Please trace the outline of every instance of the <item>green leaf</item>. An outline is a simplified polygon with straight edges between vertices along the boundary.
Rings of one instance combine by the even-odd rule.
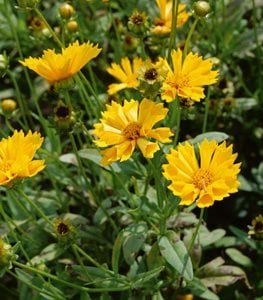
[[[211,232],[203,230],[204,231],[200,230],[199,236],[200,238],[200,242],[203,247],[205,247],[214,243],[222,238],[225,234],[226,233],[224,229],[216,229],[212,231]]]
[[[78,151],[79,156],[84,159],[87,159],[100,166],[106,169],[107,170],[115,170],[113,171],[119,173],[121,170],[117,163],[112,163],[110,167],[106,167],[101,164],[100,162],[102,158],[102,157],[98,150],[97,149],[89,148],[85,148],[87,149],[82,149]]]
[[[164,266],[160,266],[150,271],[141,273],[135,276],[135,277],[132,284],[133,288],[136,288],[143,287],[144,283],[159,275],[160,272],[164,270],[165,267]]]
[[[148,228],[146,224],[142,223],[138,224],[133,224],[129,226],[125,229],[125,238],[123,244],[123,253],[125,261],[130,265],[134,264],[136,254],[141,248],[145,241],[147,234],[147,232]]]
[[[251,267],[253,264],[250,258],[246,256],[238,250],[234,248],[229,248],[225,250],[226,254],[235,262],[243,266],[247,267]]]
[[[243,231],[240,229],[234,226],[230,225],[229,228],[233,234],[234,234],[242,241],[251,247],[251,248],[256,249],[257,249],[257,247],[255,241],[251,240],[252,239],[249,239],[247,232]]]
[[[193,279],[193,270],[191,258],[189,256],[186,248],[184,244],[179,238],[175,241],[173,241],[169,240],[166,236],[161,236],[158,240],[158,245],[163,258],[167,261],[167,263],[171,266],[181,275],[187,280],[189,280],[189,281]]]
[[[216,140],[218,144],[219,143],[229,138],[229,135],[223,132],[214,131],[212,132],[208,132],[198,135],[194,138],[193,139],[189,139],[188,142],[190,142],[192,144],[200,143],[201,142],[205,139],[209,140]]]
[[[112,254],[112,268],[115,274],[116,272],[116,275],[119,271],[119,262],[120,258],[121,250],[123,244],[124,238],[123,231],[121,231],[115,240],[113,247]]]
[[[203,299],[212,300],[219,300],[219,297],[208,289],[202,282],[200,279],[195,277],[189,284],[188,286],[190,289],[193,295],[194,295]]]
[[[31,262],[34,266],[34,264],[38,265],[39,264],[48,262],[53,260],[61,255],[66,249],[59,247],[57,243],[52,243],[54,244],[49,244],[47,247],[42,250],[40,254],[36,256],[31,259]]]

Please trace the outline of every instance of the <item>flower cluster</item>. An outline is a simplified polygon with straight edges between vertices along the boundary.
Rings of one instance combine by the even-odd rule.
[[[114,63],[107,70],[111,75],[118,79],[121,83],[111,84],[107,92],[111,95],[123,89],[130,88],[135,88],[139,87],[139,81],[144,81],[144,90],[147,83],[150,89],[156,83],[161,83],[161,98],[169,102],[175,100],[177,96],[184,98],[189,98],[195,101],[199,101],[205,97],[203,86],[210,85],[217,81],[218,71],[212,71],[213,64],[210,59],[204,59],[200,56],[191,52],[183,59],[183,52],[179,49],[177,50],[173,50],[171,54],[173,68],[170,67],[168,63],[164,58],[160,58],[155,62],[151,62],[149,59],[144,62],[139,58],[133,58],[132,64],[127,57],[123,58],[120,65]]]

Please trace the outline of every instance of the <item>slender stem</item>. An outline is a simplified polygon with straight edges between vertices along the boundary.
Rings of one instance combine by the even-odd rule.
[[[203,123],[202,129],[202,133],[205,133],[207,128],[207,124],[209,109],[210,92],[210,89],[208,86],[207,96],[205,100],[205,111]]]
[[[90,262],[102,271],[106,273],[110,273],[108,274],[113,275],[112,271],[110,271],[110,270],[106,268],[101,265],[96,261],[89,255],[84,251],[76,244],[72,245],[72,247],[76,250],[82,255]]]
[[[53,38],[59,46],[63,48],[64,46],[63,44],[58,37],[55,32],[51,27],[41,12],[36,6],[34,9],[35,12],[44,24],[49,31]]]
[[[199,20],[199,18],[195,18],[195,19],[188,33],[188,34],[185,44],[183,52],[183,59],[185,58],[187,54],[190,41],[191,38],[197,24]]]
[[[129,290],[131,285],[127,284],[121,287],[115,288],[89,288],[72,283],[64,280],[56,276],[36,268],[26,265],[20,263],[14,260],[13,265],[26,270],[32,272],[42,275],[53,280],[61,283],[66,285],[67,286],[86,292],[103,292],[120,291]]]
[[[179,97],[175,97],[177,98],[172,102],[171,107],[171,114],[169,122],[170,123],[170,127],[176,126],[175,130],[174,145],[177,145],[179,137],[180,128],[181,122],[181,114],[180,101]]]
[[[205,209],[203,208],[201,208],[200,213],[199,220],[193,235],[188,250],[189,255],[191,255],[195,242],[197,236],[199,232],[200,227],[203,220],[204,213]]]
[[[31,206],[32,207],[36,210],[39,216],[42,217],[53,229],[53,224],[51,220],[49,220],[43,211],[31,200],[29,196],[25,194],[25,192],[21,189],[20,188],[19,192],[24,198]]]
[[[168,52],[167,56],[169,64],[171,61],[171,52],[176,46],[176,41],[177,25],[178,9],[180,2],[180,0],[172,0],[172,19],[171,32],[170,36]]]

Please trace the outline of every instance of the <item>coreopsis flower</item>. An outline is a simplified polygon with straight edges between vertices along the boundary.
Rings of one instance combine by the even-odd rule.
[[[167,75],[169,67],[167,62],[164,58],[159,58],[156,62],[152,62],[150,59],[145,60],[138,71],[138,77],[137,77],[140,82],[140,84],[138,88],[141,92],[143,92],[145,97],[152,99],[155,99],[156,95],[160,92],[160,88]]]
[[[126,88],[135,88],[139,85],[139,81],[137,79],[137,74],[140,67],[142,63],[142,59],[138,57],[134,58],[131,63],[128,57],[126,57],[121,59],[121,64],[112,63],[110,67],[106,69],[108,73],[120,81],[122,83],[118,83],[110,84],[108,88],[108,93],[111,95],[116,93]]]
[[[67,47],[62,49],[62,53],[57,54],[53,49],[44,50],[44,54],[39,58],[34,58],[30,57],[20,62],[22,65],[27,67],[32,70],[52,84],[55,84],[62,81],[66,80],[70,78],[82,69],[82,67],[95,57],[97,57],[101,50],[97,45],[93,46],[90,42],[84,43],[80,45],[78,41],[76,41]]]
[[[124,161],[130,158],[136,146],[140,149],[144,157],[148,158],[152,158],[154,154],[159,148],[158,142],[152,142],[151,138],[163,143],[170,143],[170,137],[173,135],[170,129],[166,127],[152,128],[156,123],[164,119],[169,109],[163,107],[163,103],[156,103],[148,99],[144,98],[140,104],[137,100],[124,101],[123,106],[113,101],[111,105],[107,105],[107,110],[102,115],[101,122],[96,124],[95,127],[94,134],[99,138],[95,142],[97,146],[107,148],[101,152],[103,157],[101,162],[103,165],[107,165],[115,161]]]
[[[252,225],[249,225],[248,228],[249,228],[248,235],[256,239],[262,240],[263,238],[263,217],[261,214],[252,220]]]
[[[154,34],[162,36],[170,33],[172,28],[172,1],[168,0],[156,0],[156,2],[160,12],[160,17],[156,18],[154,21],[154,26],[151,31]],[[178,28],[184,25],[188,19],[190,14],[185,11],[185,4],[179,4],[178,8],[177,21],[176,27]]]
[[[194,146],[187,142],[183,144],[179,144],[177,149],[172,149],[170,153],[166,156],[168,164],[163,165],[164,175],[165,178],[172,181],[168,187],[173,193],[175,195],[181,198],[180,205],[191,205],[195,200],[198,207],[208,207],[214,204],[214,201],[219,201],[233,193],[237,192],[240,183],[237,178],[237,175],[240,171],[240,163],[234,163],[238,155],[232,153],[232,145],[226,146],[225,141],[219,145],[215,140],[208,141],[206,139],[198,145],[199,153],[197,156],[195,152]]]
[[[43,143],[43,139],[38,132],[33,133],[30,131],[25,135],[23,131],[19,131],[19,132],[15,130],[12,136],[7,138],[3,138],[0,142],[0,185],[11,185],[15,179],[20,179],[28,177],[32,177],[45,168],[44,160],[33,160],[33,157],[42,144]]]
[[[217,81],[218,71],[212,71],[212,62],[208,59],[203,60],[202,56],[190,52],[183,61],[183,56],[182,52],[179,48],[177,51],[173,50],[171,54],[172,58],[173,69],[170,68],[167,77],[162,86],[163,93],[162,93],[161,97],[168,102],[175,100],[176,96],[184,98],[189,98],[195,101],[199,101],[205,97],[204,90],[203,86],[207,85],[211,85]]]

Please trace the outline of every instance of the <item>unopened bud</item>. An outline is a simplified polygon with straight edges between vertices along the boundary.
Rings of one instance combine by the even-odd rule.
[[[205,1],[197,1],[193,4],[193,8],[195,15],[196,13],[196,16],[201,18],[206,16],[211,10],[211,7],[209,3]]]
[[[66,26],[68,30],[68,31],[72,32],[76,32],[78,29],[78,23],[76,21],[72,20],[73,21],[69,21]]]
[[[148,23],[147,18],[144,12],[135,11],[129,18],[128,25],[129,30],[135,34],[141,34],[145,32],[148,28]]]
[[[27,9],[31,9],[36,8],[34,7],[38,4],[39,0],[17,0],[17,2],[20,8]]]
[[[63,3],[59,8],[59,12],[61,16],[62,17],[67,19],[68,18],[69,18],[74,15],[75,11],[72,5],[71,5],[67,3]]]
[[[17,103],[12,99],[4,99],[3,101],[2,99],[1,106],[3,111],[6,112],[10,113],[11,112],[15,110],[17,105]]]

